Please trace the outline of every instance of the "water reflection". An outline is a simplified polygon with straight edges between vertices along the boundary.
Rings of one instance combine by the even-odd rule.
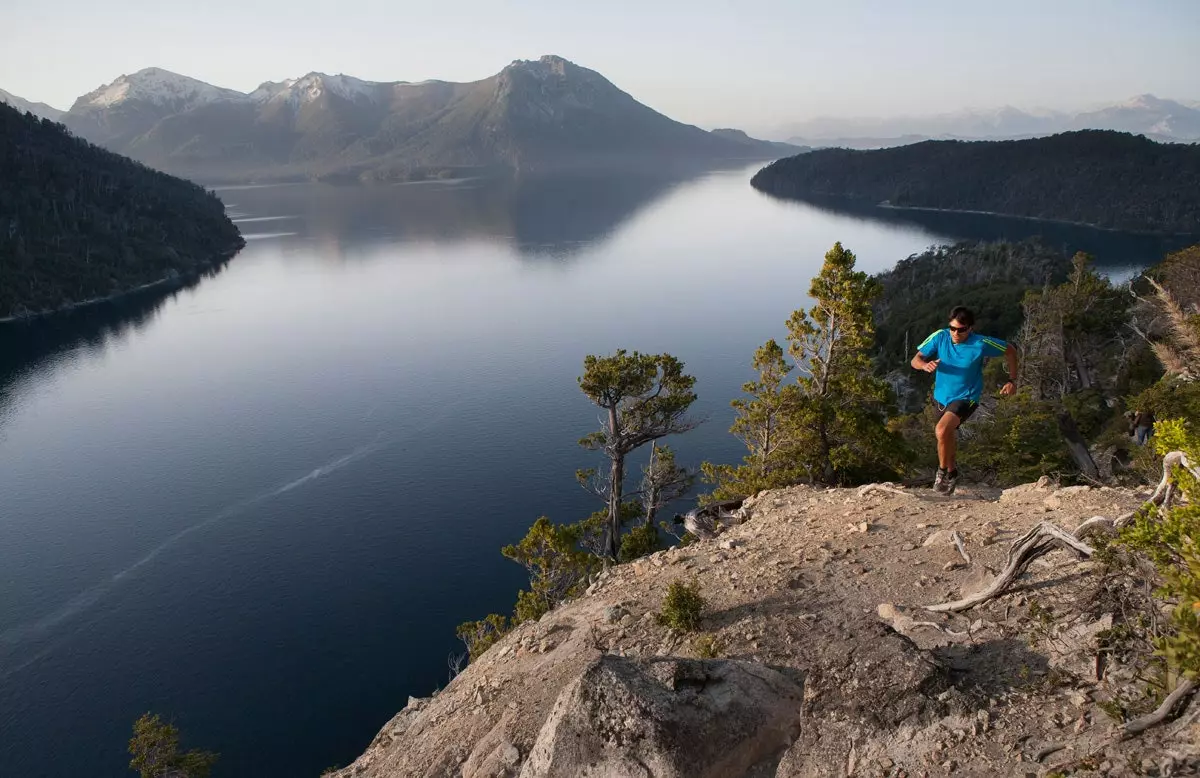
[[[1098,266],[1108,269],[1110,275],[1129,275],[1161,260],[1166,254],[1200,242],[1200,235],[1160,235],[1113,231],[1066,223],[985,214],[887,208],[859,200],[831,197],[783,198],[760,192],[762,197],[836,215],[852,215],[871,221],[890,224],[920,227],[949,240],[1016,241],[1037,237],[1048,246],[1070,254],[1080,250],[1092,254]]]
[[[184,279],[168,289],[158,288],[143,290],[112,301],[98,303],[44,317],[0,324],[0,435],[7,412],[25,379],[37,376],[58,361],[100,356],[110,344],[146,329],[157,319],[164,305],[183,291],[219,274],[226,264],[221,263]]]
[[[316,242],[332,255],[344,259],[343,242],[351,238],[357,246],[398,242],[500,242],[512,245],[522,258],[567,258],[605,239],[645,207],[702,174],[691,175],[606,177],[586,176],[483,181],[428,182],[382,186],[297,185],[237,190],[218,190],[248,240],[272,237],[287,242]],[[243,217],[239,214],[261,214],[271,210],[271,216]]]

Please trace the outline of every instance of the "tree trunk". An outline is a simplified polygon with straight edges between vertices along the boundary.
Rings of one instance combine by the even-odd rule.
[[[618,560],[619,540],[621,526],[620,515],[624,470],[624,454],[617,454],[613,456],[610,477],[610,488],[608,512],[607,552],[609,557],[614,561]]]
[[[1092,388],[1092,382],[1090,374],[1083,356],[1082,350],[1077,343],[1071,348],[1073,360],[1081,387],[1084,390]]]
[[[1076,423],[1070,413],[1064,411],[1057,416],[1060,431],[1076,464],[1084,476],[1099,481],[1099,470],[1090,453],[1087,445],[1079,431]]]

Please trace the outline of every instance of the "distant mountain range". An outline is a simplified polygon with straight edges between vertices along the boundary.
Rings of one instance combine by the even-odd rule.
[[[300,78],[264,83],[247,95],[153,67],[124,76],[81,97],[60,119],[73,132],[102,146],[168,172],[207,181],[312,179],[335,180],[405,180],[495,173],[669,168],[719,160],[762,160],[803,151],[790,145],[756,140],[736,131],[710,132],[675,121],[643,105],[599,74],[554,55],[534,61],[516,61],[494,76],[475,82],[370,82],[343,75],[311,73]]]
[[[1075,113],[1048,110],[1028,112],[1009,106],[989,111],[974,110],[920,117],[872,118],[820,118],[781,127],[771,135],[792,143],[822,147],[874,148],[903,145],[930,139],[1019,139],[1085,129],[1105,129],[1141,134],[1155,140],[1175,142],[1192,142],[1200,140],[1200,104],[1161,99],[1147,93],[1118,104]]]

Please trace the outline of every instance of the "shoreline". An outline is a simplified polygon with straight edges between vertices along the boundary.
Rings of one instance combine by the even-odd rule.
[[[1061,219],[1013,214],[983,210],[942,208],[925,206],[911,206],[895,205],[884,201],[873,204],[879,208],[898,211],[915,211],[953,214],[978,215],[1081,227],[1106,232],[1142,235],[1154,237],[1189,237],[1199,234],[1188,232],[1172,232],[1104,227],[1092,223]]]
[[[182,287],[193,277],[198,278],[202,272],[218,267],[232,260],[244,247],[244,242],[242,246],[236,247],[208,262],[204,263],[185,273],[173,270],[171,274],[157,280],[105,296],[69,303],[58,308],[30,313],[0,317],[0,326],[11,324],[20,324],[71,312],[87,307],[118,301],[124,298],[163,287]]]

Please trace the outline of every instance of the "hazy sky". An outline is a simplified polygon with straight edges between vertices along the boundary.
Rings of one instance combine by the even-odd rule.
[[[492,74],[511,61],[555,53],[603,73],[626,91],[671,117],[705,126],[729,125],[758,128],[816,116],[891,116],[999,106],[1077,108],[1148,92],[1177,99],[1200,100],[1200,0],[910,0],[822,0],[551,1],[269,0],[0,0],[0,89],[66,109],[76,97],[123,74],[153,65],[247,92],[260,83],[315,71],[341,72],[372,80],[475,80]]]

